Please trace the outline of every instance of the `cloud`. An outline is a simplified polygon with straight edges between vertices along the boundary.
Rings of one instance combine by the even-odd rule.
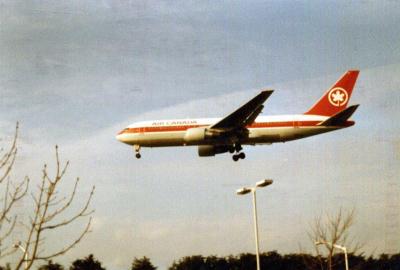
[[[191,219],[164,219],[140,221],[127,217],[112,221],[114,222],[111,228],[110,223],[105,221],[101,226],[97,220],[94,228],[99,234],[105,236],[101,239],[98,237],[90,239],[90,246],[107,246],[113,250],[111,254],[108,249],[100,249],[96,250],[96,254],[108,265],[118,268],[125,268],[135,257],[148,256],[157,264],[165,267],[171,264],[173,258],[178,259],[183,255],[202,254],[229,255],[232,251],[240,252],[243,248],[253,250],[253,242],[251,236],[252,225],[249,218],[245,220],[239,216],[234,216],[227,219],[218,219],[210,220],[205,217],[198,217]],[[235,248],[237,241],[243,242],[242,246]],[[77,254],[71,254],[71,259]],[[236,235],[231,233],[236,231]]]
[[[1,114],[0,131],[4,138],[11,134],[16,120],[21,122],[20,152],[17,175],[30,174],[35,182],[40,178],[42,162],[48,162],[54,167],[54,145],[59,143],[62,160],[72,160],[68,177],[82,176],[82,195],[94,184],[97,188],[93,206],[96,210],[94,232],[68,258],[82,257],[85,252],[94,252],[112,268],[117,265],[126,267],[135,254],[149,255],[165,267],[173,259],[196,252],[213,252],[220,254],[252,250],[252,241],[247,235],[251,230],[251,203],[245,198],[236,198],[234,189],[265,177],[275,179],[274,184],[259,197],[261,230],[267,249],[277,249],[284,252],[296,251],[294,242],[305,242],[304,233],[310,220],[324,209],[335,210],[338,205],[356,206],[359,212],[356,229],[372,249],[385,250],[384,236],[391,228],[384,216],[392,211],[386,198],[386,188],[392,185],[398,175],[399,115],[399,47],[399,28],[394,26],[397,22],[398,4],[390,2],[377,6],[373,2],[306,5],[302,3],[239,3],[199,4],[176,2],[73,1],[68,3],[17,1],[2,1],[2,29],[0,83]],[[358,123],[349,129],[289,143],[246,148],[249,157],[238,163],[233,163],[228,155],[202,159],[197,156],[195,147],[144,149],[141,161],[133,159],[131,149],[115,140],[115,133],[134,121],[166,118],[218,117],[228,114],[257,93],[261,87],[277,89],[265,105],[264,114],[303,113],[341,73],[350,68],[361,68],[361,74],[351,101],[362,104],[353,117]],[[113,250],[121,251],[121,256],[112,261]],[[72,181],[68,180],[62,190],[69,190]],[[178,240],[181,248],[175,249]]]
[[[121,253],[119,259],[115,258],[115,265],[125,265],[130,261],[129,253],[138,256],[149,254],[162,265],[168,265],[170,259],[194,253],[225,254],[232,252],[251,251],[252,241],[240,239],[245,231],[251,233],[250,201],[238,201],[234,194],[235,189],[267,176],[276,179],[265,197],[260,196],[262,231],[268,241],[268,249],[277,249],[283,252],[297,252],[297,246],[293,242],[307,243],[306,231],[311,220],[322,211],[335,212],[339,206],[356,208],[358,212],[355,229],[359,238],[368,243],[367,251],[384,250],[384,241],[370,231],[387,225],[382,223],[384,213],[381,209],[390,212],[385,203],[385,188],[398,172],[395,163],[391,140],[376,142],[375,138],[389,138],[377,127],[391,130],[388,135],[399,129],[384,117],[390,113],[397,114],[393,106],[381,106],[388,102],[393,102],[391,88],[397,86],[393,74],[397,73],[398,65],[370,69],[363,71],[352,101],[361,103],[365,111],[353,115],[358,124],[350,129],[290,143],[246,149],[249,154],[245,161],[233,164],[227,155],[203,159],[197,157],[195,148],[143,149],[143,160],[135,160],[129,147],[116,141],[114,137],[116,132],[132,122],[147,119],[201,116],[211,112],[216,115],[222,115],[234,109],[258,91],[250,90],[197,100],[143,113],[63,146],[63,156],[73,158],[72,170],[86,181],[98,186],[95,200],[96,218],[100,220],[100,225],[96,224],[92,238],[87,242],[91,245],[100,239]],[[336,76],[331,75],[327,78],[290,82],[275,85],[277,90],[274,95],[285,94],[284,104],[307,104],[312,100],[306,97],[322,93],[320,85],[328,86]],[[283,112],[282,103],[271,98],[267,103],[265,114],[270,110]],[[108,262],[109,253],[101,248],[96,253]],[[381,119],[379,125],[366,119],[366,114],[372,119]],[[225,237],[220,234],[223,224],[229,224],[229,229],[223,230]],[[363,154],[364,145],[369,145],[369,155]],[[229,237],[233,240],[230,245],[220,241]],[[245,217],[240,218],[234,213],[244,213]],[[110,227],[114,228],[108,235],[105,231]],[[178,241],[181,248],[172,248]],[[368,208],[363,207],[366,201],[370,202]],[[78,250],[85,250],[87,244]],[[370,219],[378,220],[371,224]],[[355,187],[359,191],[354,194]]]
[[[83,256],[87,252],[92,252],[110,267],[122,267],[128,265],[134,256],[150,256],[159,265],[168,266],[172,259],[196,253],[223,255],[253,250],[251,217],[251,204],[249,198],[237,198],[234,193],[235,189],[265,177],[274,179],[275,183],[259,196],[261,235],[265,250],[276,249],[282,252],[297,252],[297,242],[307,246],[308,240],[305,234],[311,220],[322,211],[335,212],[338,206],[356,207],[358,213],[355,228],[358,237],[368,244],[367,251],[385,250],[384,231],[377,229],[383,227],[390,232],[390,223],[385,223],[384,215],[391,212],[385,191],[398,173],[396,153],[394,147],[399,127],[386,115],[397,115],[395,104],[399,98],[396,93],[398,65],[391,65],[362,71],[352,102],[361,103],[360,111],[355,113],[356,126],[346,130],[289,143],[269,146],[247,147],[248,159],[234,164],[226,154],[212,158],[198,158],[194,147],[183,148],[143,149],[143,160],[135,160],[128,146],[117,142],[114,134],[132,122],[160,118],[181,118],[225,115],[235,109],[259,91],[254,89],[195,100],[153,110],[125,119],[106,128],[96,130],[76,140],[65,141],[60,146],[61,159],[71,159],[71,165],[63,191],[70,190],[74,177],[79,175],[82,179],[80,191],[83,197],[93,184],[97,186],[93,206],[96,210],[93,231],[85,241],[62,260],[67,261]],[[319,78],[281,83],[272,86],[277,90],[266,104],[264,114],[304,111],[336,78],[337,74]],[[23,138],[18,171],[31,174],[34,182],[40,178],[40,169],[43,162],[49,162],[53,166],[53,142],[30,130],[28,137],[38,139],[33,143],[27,143]],[[368,156],[363,150],[367,144],[369,149]],[[368,208],[363,207],[368,200]],[[81,227],[78,223],[74,231]]]

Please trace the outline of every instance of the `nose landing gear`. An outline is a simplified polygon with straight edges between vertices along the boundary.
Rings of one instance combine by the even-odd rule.
[[[141,158],[140,149],[140,145],[134,145],[135,155],[137,159],[140,159]]]

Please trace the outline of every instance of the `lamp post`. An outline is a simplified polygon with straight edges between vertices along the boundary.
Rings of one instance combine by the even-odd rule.
[[[24,253],[25,269],[28,269],[28,253],[25,248],[21,245],[21,242],[17,242],[14,246],[14,248],[18,248]]]
[[[235,192],[239,195],[244,195],[250,193],[252,193],[253,201],[253,205],[254,225],[255,238],[256,250],[256,254],[257,270],[260,270],[259,246],[258,227],[257,213],[256,196],[256,189],[259,188],[265,187],[272,184],[273,180],[269,179],[265,179],[256,183],[255,187],[249,187],[251,188],[245,187],[239,189]]]
[[[347,249],[346,247],[336,244],[334,244],[324,241],[316,241],[315,244],[317,246],[323,244],[327,244],[334,247],[335,248],[342,250],[344,252],[345,260],[345,269],[348,270],[349,270],[348,266],[348,262]]]

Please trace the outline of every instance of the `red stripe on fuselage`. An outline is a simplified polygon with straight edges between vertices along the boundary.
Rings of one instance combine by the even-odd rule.
[[[157,127],[151,126],[143,127],[127,128],[120,133],[137,133],[160,132],[186,131],[186,130],[191,128],[206,127],[210,125],[183,125],[181,126],[155,126]],[[247,128],[265,128],[288,127],[312,127],[316,126],[322,121],[286,121],[284,122],[262,122],[254,123],[251,125],[245,127]],[[355,124],[351,121],[347,121],[345,126],[349,126]]]

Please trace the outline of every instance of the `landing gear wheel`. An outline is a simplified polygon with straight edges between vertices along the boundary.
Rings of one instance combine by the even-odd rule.
[[[245,159],[246,156],[244,152],[242,152],[238,154],[238,157],[241,159]]]
[[[140,159],[141,158],[140,149],[140,145],[134,145],[135,155],[137,159]]]
[[[238,161],[239,157],[238,155],[233,155],[232,158],[235,162]]]

